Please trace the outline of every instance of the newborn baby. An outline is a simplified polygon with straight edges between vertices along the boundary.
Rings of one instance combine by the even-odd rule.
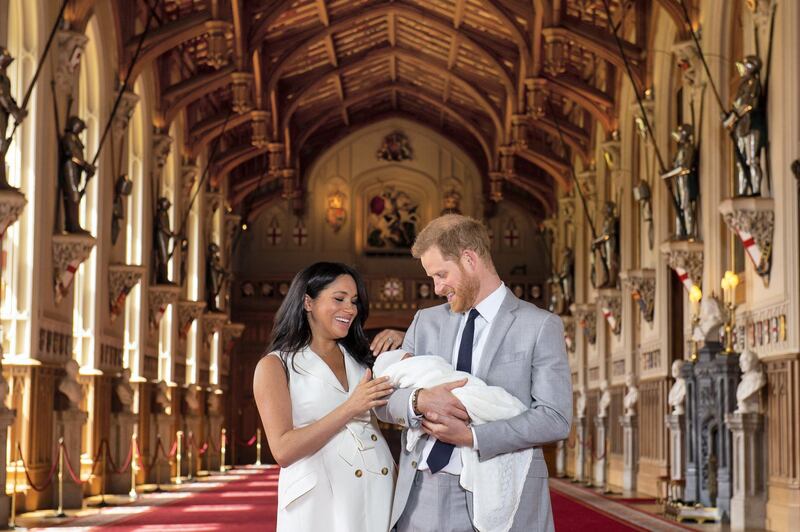
[[[453,389],[452,393],[461,401],[469,414],[473,424],[477,425],[492,421],[511,418],[525,411],[527,407],[518,399],[501,387],[488,385],[480,379],[470,374],[456,370],[443,358],[436,356],[414,356],[402,350],[393,350],[381,354],[374,363],[373,372],[375,378],[386,376],[395,388],[426,388],[445,383],[468,379],[464,386]],[[478,458],[478,452],[470,448],[459,447],[463,466],[460,478],[460,486],[473,493],[474,511],[474,525],[482,532],[506,531],[510,529],[518,507],[533,453],[532,448],[505,454],[480,462]],[[406,448],[408,452],[413,452],[419,441],[425,434],[420,426],[408,428]]]

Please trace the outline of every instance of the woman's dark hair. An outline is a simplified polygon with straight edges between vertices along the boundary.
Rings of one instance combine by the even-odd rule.
[[[363,325],[368,316],[369,305],[367,291],[363,280],[356,270],[342,263],[318,262],[307,267],[296,275],[275,317],[268,352],[277,352],[288,372],[289,363],[293,361],[293,355],[310,344],[312,334],[304,304],[304,295],[316,299],[322,291],[340,276],[347,275],[353,278],[357,289],[356,314],[346,336],[339,341],[356,361],[365,366],[372,367],[373,359]]]

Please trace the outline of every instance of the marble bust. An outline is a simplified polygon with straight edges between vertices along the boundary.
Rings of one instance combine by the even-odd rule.
[[[638,401],[639,395],[636,378],[633,374],[627,374],[626,380],[627,392],[623,399],[624,414],[627,416],[632,416],[636,415],[636,405]]]
[[[577,388],[576,411],[576,418],[584,418],[586,409],[586,398],[585,389],[583,385],[582,385]]]
[[[701,304],[699,323],[695,328],[692,335],[692,339],[699,342],[719,342],[719,329],[725,320],[725,312],[719,300],[712,295],[703,297]]]
[[[209,414],[213,415],[217,415],[221,414],[222,406],[222,397],[220,393],[211,392],[208,397],[207,402]]]
[[[759,402],[760,391],[766,384],[766,377],[756,354],[748,349],[745,349],[740,355],[739,361],[742,374],[742,378],[736,390],[737,406],[736,413],[760,413],[760,400]]]
[[[608,414],[608,408],[610,404],[611,400],[610,392],[608,389],[608,382],[605,380],[600,382],[600,396],[598,404],[598,412],[597,417],[602,418],[606,418]]]
[[[62,393],[69,400],[69,409],[79,409],[83,398],[83,390],[81,384],[78,382],[80,367],[77,361],[70,359],[64,366],[66,374],[59,382],[58,387],[58,391]]]
[[[187,389],[184,399],[189,413],[196,414],[200,409],[200,402],[196,385],[190,385]]]
[[[685,379],[681,377],[681,371],[685,360],[679,359],[672,362],[672,377],[674,378],[674,382],[668,394],[668,402],[672,409],[672,415],[684,415],[684,402],[686,394],[686,384]]]
[[[134,391],[130,383],[131,372],[129,368],[124,368],[121,373],[115,387],[115,392],[119,401],[122,406],[124,411],[130,411],[130,408],[133,402],[133,395]]]
[[[161,412],[165,413],[169,413],[170,406],[171,402],[170,398],[168,394],[168,387],[165,381],[161,380],[156,384],[155,397],[155,401],[156,405],[160,408]]]

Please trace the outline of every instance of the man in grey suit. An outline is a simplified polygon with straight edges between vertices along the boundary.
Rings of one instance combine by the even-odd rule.
[[[433,280],[436,294],[447,298],[446,304],[418,311],[405,336],[402,348],[416,355],[436,355],[444,358],[458,369],[472,373],[490,385],[500,386],[529,406],[528,410],[513,418],[471,426],[466,410],[450,391],[465,381],[424,389],[399,389],[392,394],[388,404],[376,412],[382,420],[406,427],[420,424],[428,435],[410,453],[406,448],[404,435],[391,521],[398,532],[453,532],[472,531],[473,495],[459,486],[461,459],[458,446],[477,449],[481,461],[506,453],[532,448],[534,452],[518,509],[514,517],[512,531],[554,531],[548,484],[548,472],[540,446],[567,438],[570,429],[572,406],[571,376],[566,355],[562,323],[559,317],[519,299],[503,284],[492,262],[488,232],[481,223],[469,217],[451,214],[434,219],[417,237],[411,252]]]

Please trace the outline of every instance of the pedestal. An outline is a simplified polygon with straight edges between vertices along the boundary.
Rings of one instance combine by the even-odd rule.
[[[729,517],[732,488],[732,452],[731,435],[725,426],[724,416],[734,411],[736,404],[736,388],[740,379],[739,356],[735,353],[729,355],[723,354],[721,343],[707,341],[700,350],[697,363],[683,365],[682,375],[686,380],[687,391],[686,400],[686,430],[685,441],[686,463],[686,482],[684,496],[688,502],[697,503],[707,508],[718,508],[722,521]]]
[[[64,457],[63,488],[63,507],[66,509],[82,507],[83,491],[83,486],[75,484],[72,480],[67,468],[67,461],[77,476],[81,470],[81,438],[84,425],[88,417],[87,413],[77,409],[56,411],[54,422],[54,439],[63,438],[65,450]],[[53,507],[58,508],[58,485],[57,476],[55,476],[53,486]]]
[[[637,485],[638,463],[639,456],[638,447],[638,421],[636,415],[625,415],[620,417],[620,423],[623,429],[623,456],[624,460],[623,475],[623,490],[627,492],[635,492]]]
[[[176,436],[171,431],[172,420],[170,415],[163,413],[153,414],[151,422],[152,434],[150,445],[151,452],[149,458],[152,462],[156,452],[162,453],[157,446],[158,442],[157,438],[160,437],[163,450],[163,454],[159,454],[159,461],[151,468],[147,481],[153,483],[157,481],[161,484],[166,484],[170,483],[171,469],[168,456],[170,449]]]
[[[132,435],[136,426],[137,415],[131,412],[111,413],[110,423],[109,452],[117,468],[121,468],[125,465],[125,461],[129,454],[132,443]],[[107,471],[109,475],[106,487],[109,493],[120,494],[124,494],[129,492],[131,487],[131,475],[129,471],[118,474],[113,472],[109,463]]]
[[[576,432],[575,461],[575,481],[582,482],[586,480],[585,461],[585,417],[576,418],[575,428]]]
[[[13,422],[15,418],[15,411],[0,405],[0,442],[6,442],[8,435],[8,428]],[[3,529],[7,526],[10,515],[10,497],[3,489],[0,493],[0,525]],[[0,445],[0,464],[7,464],[6,445]],[[0,467],[0,486],[6,486],[7,467]]]
[[[684,444],[684,415],[680,414],[667,414],[665,417],[665,424],[669,431],[670,474],[670,479],[668,491],[668,500],[673,501],[680,501],[684,500],[684,493],[683,493],[685,461]]]
[[[566,452],[564,439],[557,442],[556,453],[556,476],[559,478],[563,478],[565,475],[565,470]]]
[[[605,448],[607,417],[595,417],[596,439],[594,443],[594,451],[595,455],[594,466],[594,473],[593,477],[595,486],[603,488],[606,482],[606,457]]]
[[[199,468],[198,451],[206,441],[202,427],[202,417],[196,414],[189,413],[184,416],[184,444],[182,453],[181,476],[189,476],[190,471],[192,476],[196,476],[197,472]],[[191,453],[194,464],[190,464],[189,456],[190,452],[190,446],[192,444]]]
[[[221,414],[211,414],[208,418],[208,427],[207,440],[209,443],[209,448],[207,452],[208,456],[208,468],[212,471],[219,471],[221,455],[221,430],[223,426],[224,418]],[[226,449],[229,456],[230,456],[230,449]]]
[[[733,436],[733,493],[730,505],[730,514],[731,528],[735,530],[756,529],[764,529],[766,513],[765,458],[763,432],[763,415],[758,413],[733,413],[726,416],[725,421]]]

